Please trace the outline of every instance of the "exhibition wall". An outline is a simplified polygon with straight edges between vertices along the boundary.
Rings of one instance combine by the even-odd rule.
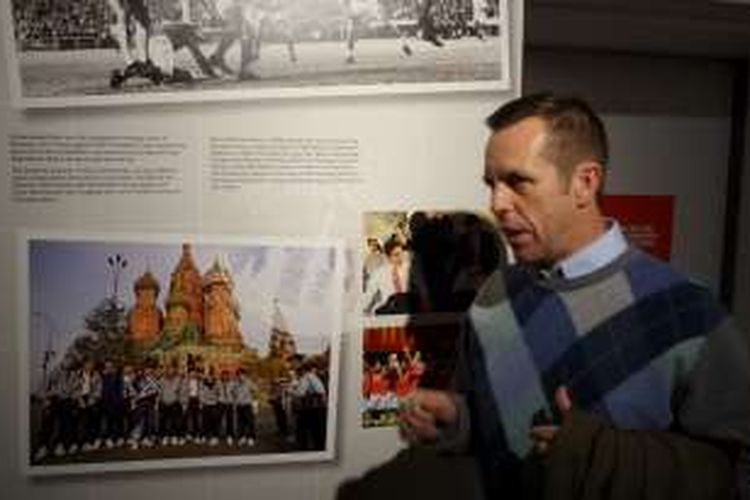
[[[4,176],[0,198],[0,274],[7,285],[0,296],[0,379],[4,388],[0,401],[0,478],[2,498],[238,498],[333,498],[340,483],[392,458],[403,447],[394,428],[361,428],[362,316],[360,312],[362,217],[367,211],[479,210],[487,199],[481,182],[485,116],[503,102],[520,94],[522,27],[522,4],[509,1],[503,27],[483,39],[444,40],[445,49],[423,40],[411,40],[413,55],[407,56],[394,37],[362,41],[355,63],[345,62],[345,41],[300,43],[297,63],[283,62],[283,44],[269,44],[257,67],[273,77],[242,83],[230,78],[207,82],[207,93],[179,83],[156,86],[142,78],[126,83],[122,95],[108,87],[109,70],[78,79],[59,93],[59,79],[88,67],[90,57],[114,57],[114,49],[71,51],[63,64],[53,50],[14,51],[3,38],[3,75],[14,74],[7,62],[18,64],[14,82],[1,78],[0,130]],[[51,301],[75,301],[95,289],[116,309],[120,300],[132,300],[137,276],[161,273],[160,252],[173,253],[187,242],[202,275],[212,263],[201,256],[202,250],[221,247],[214,260],[220,267],[234,269],[237,289],[245,285],[238,269],[260,276],[272,260],[252,256],[278,253],[293,257],[278,265],[276,281],[290,283],[304,275],[298,290],[267,290],[266,329],[310,327],[291,310],[308,296],[327,305],[321,316],[335,315],[341,330],[315,341],[315,359],[329,361],[328,439],[318,451],[265,452],[262,436],[256,448],[217,458],[209,454],[193,459],[146,458],[169,449],[122,451],[140,459],[88,461],[86,452],[33,460],[39,448],[29,442],[30,419],[29,397],[39,365],[33,331],[52,342],[67,330],[60,318],[32,308],[48,288],[61,290]],[[308,71],[321,79],[370,77],[379,64],[403,65],[400,76],[431,72],[419,65],[457,56],[464,47],[476,47],[477,58],[504,39],[509,43],[488,66],[501,69],[502,79],[493,82],[362,85],[311,90],[301,75]],[[35,285],[36,250],[52,250],[51,269],[72,274],[56,279],[44,270]],[[274,81],[286,82],[278,68],[290,68],[306,88],[252,91]],[[243,330],[260,355],[264,354],[268,339]],[[246,166],[263,163],[251,177],[237,171],[237,153]],[[162,298],[178,280],[168,274],[160,280]],[[435,78],[449,81],[461,73],[454,59],[454,69]],[[242,322],[257,304],[239,303]],[[192,93],[189,99],[162,93],[172,88]],[[326,298],[339,284],[343,288],[331,308]],[[79,271],[67,267],[64,255],[76,255]],[[59,353],[69,346],[63,343],[47,350]],[[303,342],[297,337],[298,350],[308,357]],[[246,296],[259,296],[250,284]],[[14,29],[4,18],[6,35]],[[222,84],[232,90],[214,92]],[[44,98],[32,97],[39,88]]]
[[[1,79],[0,130],[5,177],[0,195],[0,275],[6,283],[0,298],[0,380],[4,389],[0,395],[0,479],[3,498],[158,498],[171,495],[187,499],[226,498],[333,498],[339,484],[391,459],[402,447],[394,427],[362,429],[360,417],[360,391],[362,367],[362,319],[360,315],[359,282],[362,214],[375,211],[476,210],[484,207],[487,197],[482,183],[483,118],[500,103],[520,93],[522,7],[510,1],[512,86],[505,90],[391,93],[359,95],[257,98],[163,103],[20,110],[13,106],[7,80]],[[22,341],[30,327],[24,238],[31,234],[55,240],[98,238],[144,242],[197,238],[208,243],[232,241],[304,245],[332,241],[342,242],[348,265],[340,306],[342,318],[333,456],[319,461],[213,465],[108,472],[73,468],[72,473],[30,476],[23,467],[24,414],[20,387],[27,383],[27,343]],[[609,126],[612,148],[607,193],[675,196],[671,263],[715,290],[719,290],[730,123],[731,70],[724,61],[551,50],[528,50],[524,55],[524,91],[551,89],[579,94],[591,99]],[[54,199],[37,199],[12,192],[11,147],[28,147],[28,136],[62,137],[148,137],[172,153],[157,159],[166,179],[163,192],[107,195],[56,194]],[[266,182],[243,183],[221,171],[218,160],[239,139],[289,151],[311,150],[321,156],[335,154],[339,183],[319,177],[291,183],[278,177]],[[735,306],[749,324],[743,305],[750,301],[750,275],[739,265]],[[740,256],[750,256],[750,205],[744,201]],[[745,193],[750,192],[750,176],[745,176]]]

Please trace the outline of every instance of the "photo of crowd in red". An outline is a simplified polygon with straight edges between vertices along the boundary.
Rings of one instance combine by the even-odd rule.
[[[380,427],[398,425],[398,409],[418,387],[446,388],[450,382],[455,364],[455,346],[460,326],[456,321],[446,323],[369,328],[365,330],[363,340],[363,363],[361,409],[363,427]]]

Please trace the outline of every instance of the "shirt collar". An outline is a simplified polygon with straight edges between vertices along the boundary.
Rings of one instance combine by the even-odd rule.
[[[628,245],[620,226],[616,220],[608,219],[607,223],[608,229],[593,242],[564,259],[554,266],[554,270],[559,273],[566,279],[574,279],[591,273],[608,265],[625,252]]]

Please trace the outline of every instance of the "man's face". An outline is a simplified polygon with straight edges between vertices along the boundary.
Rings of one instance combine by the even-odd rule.
[[[395,246],[391,251],[387,258],[393,267],[398,267],[402,265],[404,261],[404,249],[400,246]]]
[[[556,167],[543,155],[546,138],[546,126],[540,118],[531,117],[493,133],[486,145],[484,181],[490,189],[490,207],[498,222],[501,231],[511,247],[518,262],[529,264],[550,265],[569,255],[576,249],[570,247],[576,221],[575,201],[569,191],[569,186]]]

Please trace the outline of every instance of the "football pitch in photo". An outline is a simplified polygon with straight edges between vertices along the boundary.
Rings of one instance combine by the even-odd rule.
[[[188,81],[155,83],[147,78],[132,78],[117,88],[111,85],[111,75],[123,66],[116,49],[92,49],[61,51],[23,51],[18,54],[19,68],[23,97],[30,98],[121,95],[125,93],[192,92],[208,90],[257,90],[347,86],[386,86],[391,84],[460,83],[502,80],[501,37],[446,39],[441,47],[427,41],[415,39],[410,45],[410,53],[405,52],[398,39],[362,39],[357,42],[353,60],[348,60],[345,41],[306,41],[295,44],[295,56],[291,58],[286,43],[263,44],[259,59],[252,64],[252,78],[239,78],[236,73],[224,73],[213,79],[202,74],[189,52],[181,50],[174,54],[175,67],[189,71],[192,76]],[[226,61],[230,71],[239,67],[239,49],[235,47],[227,53]],[[201,46],[203,54],[210,54],[216,43],[206,43]]]

